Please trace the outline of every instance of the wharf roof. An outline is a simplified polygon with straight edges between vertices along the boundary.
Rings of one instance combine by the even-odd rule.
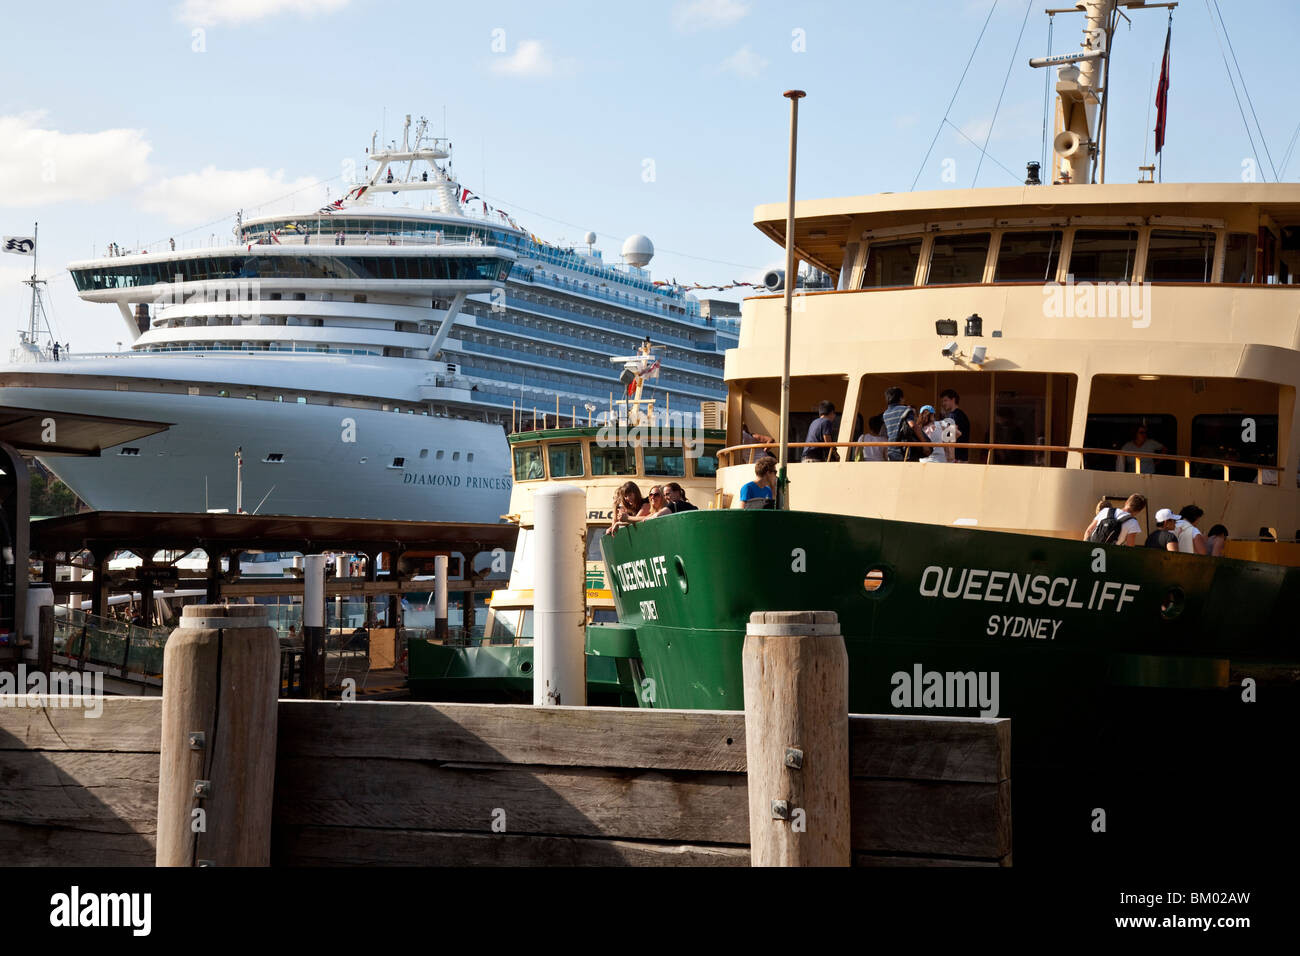
[[[218,551],[297,551],[305,554],[326,551],[456,551],[472,554],[497,548],[513,549],[519,528],[511,523],[488,524],[208,513],[181,513],[98,511],[32,522],[30,533],[31,550],[43,554],[91,549],[145,551],[210,549]]]

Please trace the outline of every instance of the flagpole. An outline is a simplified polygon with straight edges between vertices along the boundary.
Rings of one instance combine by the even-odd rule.
[[[788,485],[787,470],[789,453],[788,442],[790,407],[790,363],[793,287],[796,280],[794,234],[798,101],[807,94],[800,90],[788,90],[782,95],[790,100],[791,110],[788,173],[788,203],[785,238],[786,242],[784,305],[784,328],[783,367],[780,402],[777,508],[788,507]]]

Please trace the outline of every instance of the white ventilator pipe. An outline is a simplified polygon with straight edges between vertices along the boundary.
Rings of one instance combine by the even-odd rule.
[[[304,627],[324,628],[325,622],[325,578],[326,556],[319,554],[306,555],[302,558],[304,570],[304,594],[303,621]]]
[[[435,638],[445,641],[448,635],[448,555],[436,555],[435,561]]]
[[[581,489],[567,484],[553,484],[538,489],[534,494],[534,566],[535,570],[533,700],[535,706],[586,705],[585,608],[586,493]]]

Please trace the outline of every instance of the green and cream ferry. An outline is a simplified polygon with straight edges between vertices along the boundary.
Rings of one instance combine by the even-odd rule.
[[[718,474],[719,509],[643,524],[602,542],[618,613],[616,630],[654,688],[642,707],[742,708],[741,646],[753,611],[837,611],[849,659],[852,712],[1012,717],[1014,774],[1033,847],[1056,846],[1066,831],[1088,841],[1087,814],[1099,806],[1150,823],[1154,847],[1190,849],[1194,809],[1254,792],[1262,820],[1277,788],[1230,778],[1276,764],[1278,727],[1295,727],[1300,655],[1294,612],[1300,593],[1300,283],[1300,185],[1287,183],[1097,183],[1101,60],[1120,11],[1143,3],[1085,0],[1085,44],[1057,73],[1057,130],[1050,176],[1015,187],[872,195],[759,206],[754,225],[802,261],[835,277],[834,290],[745,300],[739,347],[726,353],[727,439]],[[1202,533],[1222,524],[1229,532],[1222,556],[1082,541],[1101,501],[1119,507],[1134,493],[1146,497],[1137,544],[1145,542],[1158,509],[1200,508]],[[970,431],[951,446],[866,433],[893,387],[914,410],[956,397]],[[741,510],[740,490],[755,477],[741,429],[778,436],[789,450],[779,510]],[[804,437],[824,400],[840,412],[831,441],[808,447]],[[1143,774],[1184,780],[1198,799],[1135,788]],[[889,445],[921,449],[921,460],[859,460]],[[1225,835],[1253,814],[1241,809],[1216,820]],[[789,414],[782,415],[783,367],[788,368]],[[806,446],[827,460],[800,460]]]

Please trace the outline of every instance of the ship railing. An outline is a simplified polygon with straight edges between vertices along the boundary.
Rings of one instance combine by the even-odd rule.
[[[103,258],[118,258],[137,255],[198,251],[208,249],[228,249],[270,245],[295,246],[336,245],[337,231],[310,231],[305,234],[308,240],[304,244],[302,232],[280,233],[279,243],[259,241],[266,238],[266,233],[249,234],[242,242],[232,237],[214,237],[189,239],[176,243],[174,247],[165,242],[137,250],[119,249],[116,254],[104,253]],[[470,246],[481,247],[491,244],[478,237],[450,236],[438,237],[432,234],[394,234],[373,235],[367,240],[363,235],[345,231],[346,246]]]
[[[1194,464],[1222,470],[1222,481],[1231,481],[1231,471],[1235,469],[1251,469],[1256,473],[1252,483],[1264,485],[1278,485],[1279,466],[1274,464],[1155,453],[1137,454],[1130,450],[1035,444],[957,442],[883,441],[868,442],[792,442],[787,444],[792,453],[807,448],[830,450],[848,449],[846,453],[851,459],[853,449],[880,448],[942,448],[955,450],[986,451],[984,464],[999,464],[993,454],[1001,451],[1034,458],[1021,463],[1047,467],[1044,455],[1059,453],[1080,455],[1078,469],[1086,469],[1082,456],[1105,456],[1115,459],[1133,459],[1134,467],[1132,471],[1122,468],[1113,469],[1120,473],[1142,473],[1143,461],[1169,461],[1183,464],[1183,477],[1191,478]],[[719,454],[719,463],[722,467],[744,463],[753,451],[763,450],[776,457],[776,443],[752,443],[725,447]]]

